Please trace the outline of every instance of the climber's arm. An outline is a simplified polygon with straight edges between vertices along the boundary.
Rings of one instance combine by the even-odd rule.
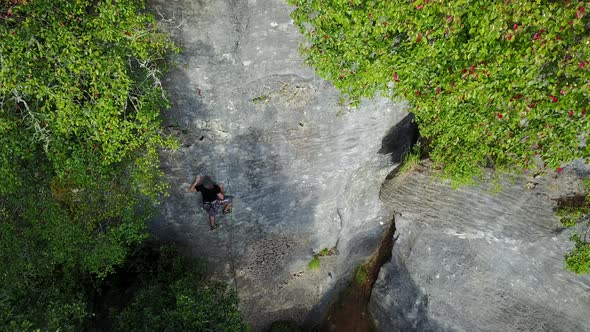
[[[199,182],[200,182],[201,178],[200,176],[197,176],[194,182],[191,187],[190,186],[189,192],[196,192],[196,187]]]

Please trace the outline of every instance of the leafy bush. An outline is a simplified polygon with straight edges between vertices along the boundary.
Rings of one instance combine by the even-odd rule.
[[[9,272],[0,277],[0,281],[5,282],[10,278],[17,284],[56,268],[71,272],[87,272],[102,278],[124,260],[128,246],[141,242],[145,237],[145,221],[158,197],[165,193],[166,185],[162,180],[157,153],[159,148],[173,146],[173,142],[163,136],[158,118],[160,110],[168,106],[159,82],[164,56],[176,48],[165,35],[156,31],[154,18],[144,13],[141,3],[136,1],[99,2],[86,0],[60,1],[3,1],[0,5],[2,23],[0,27],[0,132],[0,209],[7,214],[1,221],[7,234],[25,234],[12,239],[10,246],[17,252],[3,251],[0,257],[2,264]],[[41,269],[29,261],[35,256],[44,257],[32,260],[42,265]]]
[[[176,49],[166,35],[157,31],[155,19],[145,12],[142,1],[131,0],[103,1],[0,0],[0,161],[0,291],[0,326],[7,331],[49,330],[54,331],[82,331],[105,322],[125,330],[207,330],[240,331],[244,329],[237,307],[236,295],[224,285],[205,282],[204,268],[178,253],[173,247],[146,247],[146,220],[152,216],[159,199],[168,190],[159,168],[158,149],[175,147],[175,141],[163,136],[158,113],[169,105],[160,84],[161,71],[166,67],[165,56]]]
[[[585,179],[583,182],[585,189],[587,195],[576,195],[559,199],[556,214],[560,219],[561,223],[564,227],[572,227],[584,220],[587,221],[590,214],[590,179]],[[566,268],[573,272],[581,274],[590,272],[590,243],[586,242],[575,232],[569,239],[574,242],[574,248],[565,255],[566,261]]]
[[[357,0],[322,1],[318,0],[288,0],[297,7],[291,15],[308,42],[300,48],[308,64],[348,96],[351,103],[356,104],[363,97],[372,97],[377,94],[404,98],[411,105],[422,135],[429,144],[431,160],[443,168],[443,174],[459,181],[470,181],[474,175],[481,174],[481,167],[517,167],[528,169],[549,167],[560,172],[563,164],[575,158],[589,158],[590,123],[587,112],[590,95],[590,61],[588,3],[583,1],[498,1],[490,2],[470,0],[363,1]]]
[[[566,268],[576,273],[590,273],[590,243],[584,242],[582,238],[577,234],[573,234],[570,240],[574,241],[575,246],[569,253],[565,255]]]
[[[421,143],[417,142],[411,149],[404,154],[400,172],[404,173],[409,172],[417,168],[420,162],[422,153],[421,148]]]
[[[79,332],[89,325],[93,312],[94,290],[104,286],[104,279],[126,261],[128,252],[142,243],[147,236],[145,226],[160,196],[166,192],[166,184],[162,181],[157,149],[172,147],[174,142],[163,136],[158,113],[168,105],[160,85],[161,70],[165,68],[164,57],[175,48],[166,35],[157,31],[154,18],[146,13],[141,2],[132,0],[98,1],[0,0],[0,163],[0,314],[0,326],[9,331],[42,329]],[[165,288],[161,299],[170,299],[173,308],[176,299],[190,299],[200,305],[213,298],[220,303],[235,303],[235,297],[215,286],[220,293],[207,299],[208,285],[181,283],[190,273],[180,274],[158,271],[161,278],[175,287],[176,294]],[[231,315],[224,322],[235,320],[235,313],[226,307],[220,307]],[[220,314],[205,311],[208,319]],[[185,304],[183,311],[198,309]]]

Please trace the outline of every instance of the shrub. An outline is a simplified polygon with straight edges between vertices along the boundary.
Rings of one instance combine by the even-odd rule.
[[[421,143],[419,142],[412,147],[412,149],[407,151],[404,155],[402,163],[400,172],[403,173],[410,172],[416,169],[419,165],[422,153],[421,148]]]
[[[590,273],[590,243],[584,242],[582,238],[577,234],[574,233],[570,239],[570,240],[574,241],[575,245],[573,249],[569,253],[565,255],[566,267],[569,270],[579,274],[584,273]]]
[[[563,198],[558,201],[557,215],[560,219],[561,223],[564,227],[572,227],[581,221],[586,220],[590,214],[590,179],[585,179],[583,182],[586,192],[586,196],[578,195]],[[566,268],[575,273],[581,274],[590,272],[590,243],[585,242],[576,232],[569,239],[574,242],[574,248],[565,255],[566,261]]]
[[[333,83],[355,104],[362,98],[380,94],[394,98],[403,97],[411,106],[422,136],[430,143],[430,156],[436,165],[443,167],[443,174],[460,182],[471,181],[474,175],[481,174],[481,167],[518,167],[522,169],[551,168],[560,172],[563,164],[575,158],[589,158],[590,123],[587,112],[590,96],[590,61],[588,5],[586,1],[498,1],[490,2],[470,0],[363,1],[357,0],[327,1],[315,0],[288,0],[297,6],[291,15],[308,42],[300,48],[308,64],[314,67],[319,75]]]

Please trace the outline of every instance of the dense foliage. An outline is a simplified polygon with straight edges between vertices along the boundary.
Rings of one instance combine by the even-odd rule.
[[[158,149],[173,147],[175,143],[163,135],[160,126],[159,114],[168,104],[159,82],[166,54],[176,49],[166,35],[157,31],[154,18],[146,12],[140,0],[97,1],[87,0],[0,0],[0,313],[0,325],[5,332],[35,329],[69,331],[80,330],[89,325],[89,318],[94,314],[92,294],[117,267],[125,264],[129,251],[141,245],[147,236],[145,225],[160,197],[167,191],[159,170]],[[198,301],[219,288],[197,288],[198,282],[190,284],[183,273],[176,280],[168,279],[173,287],[165,291],[179,301],[162,321],[170,319],[178,323],[187,318],[184,314],[200,308],[208,315],[212,305]]]
[[[112,322],[115,329],[122,331],[246,331],[246,327],[242,322],[237,306],[237,294],[224,284],[205,281],[205,265],[182,255],[175,247],[167,246],[158,247],[146,246],[133,253],[124,266],[108,279],[102,292],[102,298],[108,300],[98,302],[109,302],[109,312],[107,321]]]
[[[590,273],[590,243],[586,242],[582,239],[578,233],[574,233],[570,239],[575,243],[574,247],[569,253],[565,255],[566,267],[571,271],[577,273]]]
[[[590,158],[590,151],[586,142],[590,137],[590,123],[587,112],[590,96],[590,34],[588,13],[590,6],[586,1],[490,1],[468,0],[446,1],[438,0],[390,1],[340,0],[289,0],[297,7],[291,15],[308,42],[302,49],[308,63],[356,103],[363,97],[371,97],[377,94],[402,97],[412,106],[422,135],[429,144],[431,159],[443,169],[443,173],[458,181],[467,180],[480,173],[481,167],[517,167],[528,169],[548,167],[560,172],[563,164],[576,158]]]

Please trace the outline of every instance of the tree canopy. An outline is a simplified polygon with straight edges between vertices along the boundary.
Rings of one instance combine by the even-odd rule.
[[[159,167],[158,150],[175,147],[175,141],[163,135],[160,125],[160,112],[169,106],[159,81],[166,66],[166,56],[177,49],[165,33],[158,32],[155,20],[138,0],[67,0],[0,0],[0,179],[0,325],[5,330],[80,330],[87,326],[96,310],[93,306],[95,294],[121,266],[128,264],[129,253],[139,250],[148,236],[146,224],[167,187]],[[177,294],[184,311],[197,310],[206,321],[214,302],[234,316],[238,310],[223,303],[236,303],[234,298],[222,292],[215,296],[206,294],[205,284],[188,271],[167,278],[174,288],[158,289],[159,294]],[[172,304],[169,315],[155,313],[164,324],[172,323],[174,308]],[[175,303],[176,296],[168,295],[168,303]]]
[[[588,3],[584,1],[492,1],[468,0],[446,1],[439,0],[391,1],[339,0],[332,1],[310,0],[288,0],[296,7],[291,16],[308,41],[301,48],[308,64],[348,96],[351,103],[356,104],[363,97],[371,97],[378,94],[407,100],[416,118],[422,136],[429,145],[431,159],[443,169],[443,174],[459,181],[468,181],[484,167],[516,167],[527,170],[550,168],[561,172],[564,163],[577,158],[589,159],[590,153],[587,143],[590,133],[590,123],[587,112],[590,98],[590,49]]]

